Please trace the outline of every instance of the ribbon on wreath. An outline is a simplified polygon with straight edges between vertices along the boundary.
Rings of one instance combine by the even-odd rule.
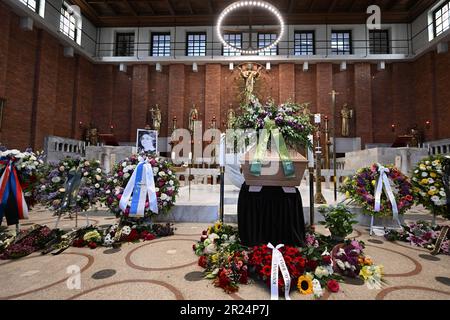
[[[17,211],[16,213],[19,220],[24,219],[28,219],[28,207],[26,203],[24,195],[20,183],[15,166],[14,167],[13,162],[8,160],[9,161],[0,161],[1,164],[5,165],[5,169],[0,179],[0,222],[2,221],[7,205],[8,200],[11,194],[13,197],[16,204]]]
[[[291,278],[286,264],[282,254],[279,250],[285,244],[280,244],[275,247],[269,242],[268,248],[272,249],[271,275],[271,300],[278,300],[279,296],[278,287],[278,282],[279,270],[281,271],[284,282],[285,288],[285,300],[291,300],[289,295],[291,284]]]
[[[125,188],[121,200],[120,198],[119,207],[124,213],[127,208],[131,197],[131,203],[129,216],[143,217],[145,212],[145,204],[148,198],[150,209],[154,213],[158,214],[158,204],[157,200],[154,180],[153,169],[146,159],[140,159],[140,161],[133,173]]]
[[[289,157],[289,153],[285,142],[283,137],[275,123],[275,121],[266,117],[264,129],[260,131],[260,137],[259,142],[257,146],[253,161],[250,167],[250,173],[256,176],[260,176],[261,174],[262,160],[266,152],[268,143],[271,136],[275,143],[280,159],[282,163],[283,170],[286,177],[290,178],[295,176],[295,169],[293,163]]]
[[[379,177],[375,194],[375,203],[374,212],[380,212],[381,208],[381,197],[383,189],[383,185],[386,193],[388,197],[392,207],[393,217],[398,223],[401,227],[401,224],[399,220],[397,203],[391,187],[389,181],[389,177],[388,179],[387,173],[389,173],[389,169],[379,164],[378,165],[378,171],[380,176]]]

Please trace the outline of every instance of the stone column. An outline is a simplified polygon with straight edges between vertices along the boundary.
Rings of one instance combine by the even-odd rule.
[[[148,96],[149,86],[149,74],[148,65],[144,64],[140,65],[134,65],[133,68],[132,91],[131,96],[132,101],[131,108],[131,117],[130,136],[132,141],[135,141],[136,137],[137,129],[144,128],[146,125],[147,114],[149,107],[149,100]]]
[[[373,124],[372,120],[373,116],[372,105],[372,84],[371,67],[369,63],[356,63],[354,68],[355,70],[355,94],[356,130],[356,135],[361,137],[363,149],[367,143],[373,142]]]

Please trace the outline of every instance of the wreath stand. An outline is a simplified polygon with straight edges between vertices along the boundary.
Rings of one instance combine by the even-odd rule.
[[[374,225],[374,217],[372,214],[371,219],[370,227],[370,231],[369,235],[371,236],[374,234],[378,236],[377,232],[374,230],[382,230],[383,234],[383,235],[380,234],[380,236],[382,236],[385,234],[384,230],[387,229],[397,229],[397,228],[381,226],[378,226]],[[399,227],[403,230],[402,224],[401,223],[399,219],[392,219],[394,220],[398,223]]]

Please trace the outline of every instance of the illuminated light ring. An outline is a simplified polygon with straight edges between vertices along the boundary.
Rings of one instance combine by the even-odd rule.
[[[221,41],[225,48],[232,49],[240,53],[245,54],[257,54],[260,52],[272,49],[274,47],[280,42],[285,30],[285,24],[280,12],[276,7],[269,3],[264,1],[239,1],[234,3],[233,3],[224,9],[220,15],[217,24],[217,34],[220,41]],[[269,45],[255,50],[245,50],[234,46],[225,41],[222,35],[221,29],[223,20],[229,13],[237,9],[244,7],[251,7],[259,7],[265,9],[269,11],[278,19],[281,29],[277,39]]]

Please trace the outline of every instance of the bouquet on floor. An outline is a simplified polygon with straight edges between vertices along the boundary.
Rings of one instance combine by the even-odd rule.
[[[432,226],[429,222],[423,221],[416,221],[403,226],[403,231],[390,230],[386,233],[385,238],[390,241],[397,241],[408,242],[413,246],[425,248],[431,251],[436,250],[436,245],[444,226]],[[448,232],[446,236],[442,241],[440,247],[437,252],[449,255],[450,253],[450,232]]]
[[[376,200],[376,192],[380,177],[380,168],[379,164],[373,164],[372,166],[363,168],[358,170],[355,175],[346,178],[343,184],[340,188],[340,192],[344,193],[348,199],[362,207],[364,212],[371,215],[379,217],[393,216],[393,207],[391,201],[385,192],[381,192],[380,208],[379,212],[375,210]],[[414,202],[413,189],[412,185],[407,177],[400,172],[395,166],[384,166],[387,170],[386,175],[398,210],[398,214],[403,214],[412,207]],[[385,189],[385,184],[382,189]]]
[[[102,199],[105,191],[106,178],[98,160],[88,160],[81,158],[66,158],[57,164],[49,165],[44,176],[40,181],[41,185],[39,191],[39,202],[59,214],[67,212],[73,212],[86,211]]]
[[[199,256],[198,265],[205,269],[205,278],[212,279],[215,286],[222,288],[225,292],[230,293],[238,291],[239,285],[248,283],[248,254],[245,247],[240,245],[237,228],[218,222],[217,221],[214,225],[203,231],[199,242],[193,245],[193,249],[197,256]]]
[[[421,204],[435,214],[444,216],[450,218],[446,205],[447,201],[443,178],[443,168],[444,156],[436,155],[421,160],[414,169],[412,180],[413,189],[415,201],[416,204]]]
[[[153,170],[154,181],[157,203],[158,213],[166,214],[174,206],[179,189],[179,181],[175,174],[172,163],[159,157],[151,156],[147,156],[145,161],[150,164]],[[121,216],[128,217],[130,214],[130,209],[131,199],[128,203],[127,207],[124,212],[119,205],[125,189],[129,181],[139,164],[139,155],[133,155],[122,161],[114,167],[111,174],[107,179],[104,198],[103,200],[106,205],[117,217]],[[150,216],[156,213],[151,210],[151,205],[147,196],[145,203],[145,216]]]

